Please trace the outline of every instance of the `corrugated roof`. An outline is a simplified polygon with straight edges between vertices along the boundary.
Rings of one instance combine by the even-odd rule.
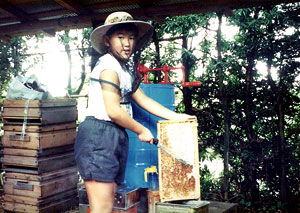
[[[155,0],[151,1],[141,0],[0,0],[0,39],[5,40],[9,39],[14,36],[37,33],[42,31],[54,35],[56,31],[66,29],[87,27],[88,26],[94,26],[103,22],[108,14],[115,11],[127,11],[136,17],[144,20],[151,19],[161,21],[167,16],[173,16],[197,13],[212,12],[224,9],[233,9],[263,5],[297,2],[297,0]]]

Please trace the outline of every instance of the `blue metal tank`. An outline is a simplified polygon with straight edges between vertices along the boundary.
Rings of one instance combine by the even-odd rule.
[[[133,186],[141,188],[148,188],[149,183],[145,182],[144,173],[146,168],[153,166],[156,166],[158,169],[158,157],[157,146],[146,143],[140,142],[136,134],[128,130],[127,131],[129,138],[129,150],[124,184],[129,186]],[[144,92],[147,96],[153,99],[162,105],[169,109],[174,110],[175,100],[174,86],[167,84],[141,84],[140,87]],[[157,121],[162,119],[145,111],[138,106],[134,103],[132,103],[133,111],[133,118],[142,124],[150,130],[155,138],[157,137]]]

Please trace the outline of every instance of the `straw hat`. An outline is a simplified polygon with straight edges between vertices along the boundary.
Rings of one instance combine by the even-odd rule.
[[[135,24],[138,30],[138,34],[136,40],[135,49],[138,50],[144,46],[149,40],[152,35],[153,31],[153,27],[148,23],[143,21],[133,20],[133,18],[129,13],[125,12],[115,12],[111,14],[106,18],[104,25],[98,27],[93,30],[90,37],[92,46],[96,50],[100,53],[105,53],[105,52],[107,48],[104,43],[103,38],[104,36],[110,28],[118,24],[125,23],[131,23]]]

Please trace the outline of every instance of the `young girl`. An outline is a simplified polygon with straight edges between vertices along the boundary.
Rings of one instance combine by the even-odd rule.
[[[75,150],[75,157],[79,172],[84,182],[88,197],[91,213],[102,213],[111,212],[114,204],[114,196],[117,184],[124,180],[128,149],[128,137],[124,129],[129,129],[137,134],[140,141],[143,142],[153,143],[153,135],[147,128],[133,119],[130,99],[134,100],[139,106],[152,114],[165,119],[185,119],[193,117],[185,114],[178,114],[164,107],[145,95],[138,85],[134,76],[128,69],[126,64],[133,53],[141,48],[151,37],[153,30],[152,26],[146,22],[134,20],[131,15],[125,12],[116,12],[109,15],[103,25],[95,29],[91,35],[91,43],[95,50],[104,55],[100,58],[91,75],[91,79],[89,87],[89,97],[87,115],[84,121],[79,125],[76,139]]]

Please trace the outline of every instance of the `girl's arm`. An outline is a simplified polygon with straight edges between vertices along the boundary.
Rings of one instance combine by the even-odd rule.
[[[145,95],[143,91],[139,88],[133,95],[132,97],[135,102],[142,108],[152,114],[165,119],[195,119],[195,116],[191,116],[186,114],[179,114],[173,111],[168,109],[152,99]]]
[[[118,90],[111,85],[106,83],[101,83],[102,88],[102,92],[106,111],[111,120],[121,126],[134,132],[138,135],[139,140],[144,142],[148,142],[152,143],[153,139],[153,136],[149,129],[148,129],[139,123],[129,116],[127,112],[122,109],[120,105],[120,95]],[[100,79],[108,81],[115,84],[119,86],[119,80],[118,75],[115,71],[109,70],[103,70],[100,75]]]

